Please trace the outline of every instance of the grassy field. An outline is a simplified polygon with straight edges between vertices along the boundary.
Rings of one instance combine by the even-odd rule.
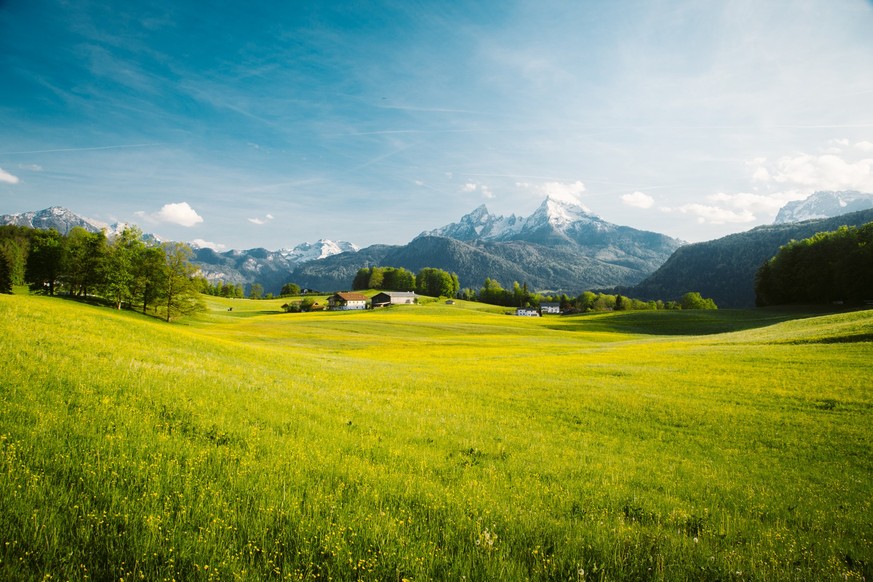
[[[774,580],[873,579],[873,311],[826,315],[785,311],[647,312],[535,319],[506,317],[499,308],[465,303],[399,307],[374,312],[283,314],[280,301],[208,300],[209,312],[176,324],[59,299],[0,295],[0,579],[189,580],[511,580]]]

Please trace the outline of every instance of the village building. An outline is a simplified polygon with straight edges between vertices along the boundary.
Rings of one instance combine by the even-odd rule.
[[[516,316],[536,317],[540,316],[539,312],[533,308],[516,308]]]
[[[383,291],[373,296],[371,300],[371,305],[373,308],[380,307],[385,307],[391,305],[415,304],[418,298],[417,294],[413,292],[399,291]]]
[[[548,314],[556,314],[561,315],[561,310],[560,303],[554,302],[544,302],[540,304],[540,310],[543,315]]]
[[[339,292],[328,298],[328,310],[363,310],[367,308],[368,298],[362,294],[351,292]]]

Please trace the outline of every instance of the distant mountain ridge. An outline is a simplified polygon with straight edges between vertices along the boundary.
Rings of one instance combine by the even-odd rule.
[[[423,232],[406,246],[378,246],[354,258],[340,255],[301,266],[293,272],[294,281],[303,286],[328,289],[349,286],[357,269],[376,265],[399,267],[417,271],[424,267],[434,267],[457,273],[463,287],[479,288],[487,276],[508,287],[515,281],[528,284],[532,289],[576,293],[584,289],[634,284],[656,270],[683,242],[664,235],[611,224],[592,214],[582,206],[548,198],[528,217],[492,215],[483,204],[453,224]]]
[[[22,226],[31,228],[48,230],[53,228],[65,236],[69,231],[78,226],[90,232],[98,232],[110,227],[106,224],[82,217],[63,207],[55,206],[46,209],[15,214],[0,215],[0,224]]]
[[[698,291],[705,297],[712,298],[719,307],[753,307],[755,303],[754,281],[756,272],[763,262],[775,255],[779,248],[792,240],[802,240],[820,232],[833,231],[842,226],[859,226],[873,221],[873,208],[829,218],[761,226],[746,232],[730,235],[716,240],[692,244],[679,248],[657,271],[637,285],[623,291],[632,297],[644,299],[675,299],[689,291]]]
[[[232,250],[223,252],[191,243],[195,255],[193,261],[200,269],[202,275],[209,280],[238,284],[261,283],[269,291],[278,292],[282,285],[290,281],[289,274],[294,268],[306,262],[320,260],[339,253],[357,252],[358,246],[350,242],[322,239],[314,243],[301,243],[292,248],[275,251],[259,248],[244,250]],[[0,225],[7,224],[39,229],[54,229],[66,236],[74,227],[80,227],[90,232],[105,232],[110,238],[122,231],[126,224],[118,223],[110,225],[80,216],[66,208],[56,206],[41,210],[0,216]],[[164,242],[154,234],[145,233],[142,239],[152,242]]]
[[[200,269],[201,273],[207,280],[238,284],[258,282],[269,292],[277,293],[284,284],[292,281],[290,274],[294,269],[305,263],[323,260],[332,256],[345,253],[354,254],[359,250],[358,246],[345,241],[333,241],[322,239],[314,243],[302,243],[291,249],[282,249],[273,252],[263,248],[243,250],[231,250],[222,252],[209,248],[195,248],[193,261]]]
[[[782,224],[824,218],[834,217],[849,213],[873,208],[873,194],[854,191],[817,191],[804,200],[789,202],[780,209],[773,224]]]
[[[600,235],[621,229],[632,230],[627,227],[621,227],[604,221],[579,204],[568,203],[548,197],[529,217],[519,217],[513,214],[508,217],[492,215],[484,204],[463,217],[459,221],[437,229],[423,232],[420,236],[440,236],[467,242],[479,241],[496,242],[517,241],[547,243],[560,243],[579,242],[580,236],[587,243],[599,241],[599,237],[591,237],[592,232]]]

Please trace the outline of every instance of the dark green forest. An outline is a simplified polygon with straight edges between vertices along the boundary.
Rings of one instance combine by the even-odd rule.
[[[837,302],[859,304],[873,299],[873,222],[859,227],[843,226],[835,231],[818,233],[811,237],[797,241],[792,241],[781,247],[777,254],[761,266],[757,272],[755,285],[756,303],[760,306],[794,304],[825,304]]]
[[[752,307],[756,304],[755,287],[756,272],[762,264],[776,255],[780,248],[793,240],[800,240],[813,236],[817,233],[835,231],[842,226],[859,227],[873,221],[873,210],[865,210],[831,218],[811,220],[798,223],[766,225],[711,241],[690,244],[679,248],[658,270],[642,282],[630,288],[621,288],[616,290],[639,298],[676,298],[691,290],[695,290],[712,299],[722,308]]]

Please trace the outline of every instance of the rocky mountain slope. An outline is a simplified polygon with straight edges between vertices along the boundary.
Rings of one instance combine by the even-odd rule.
[[[773,224],[782,224],[824,218],[834,217],[849,213],[873,208],[873,194],[863,193],[856,191],[819,191],[814,193],[806,199],[787,203],[778,213]]]
[[[80,227],[90,232],[99,232],[109,226],[102,223],[82,217],[63,207],[54,206],[43,210],[14,214],[0,215],[0,225],[13,225],[45,230],[54,229],[62,234],[66,234],[75,227]]]

